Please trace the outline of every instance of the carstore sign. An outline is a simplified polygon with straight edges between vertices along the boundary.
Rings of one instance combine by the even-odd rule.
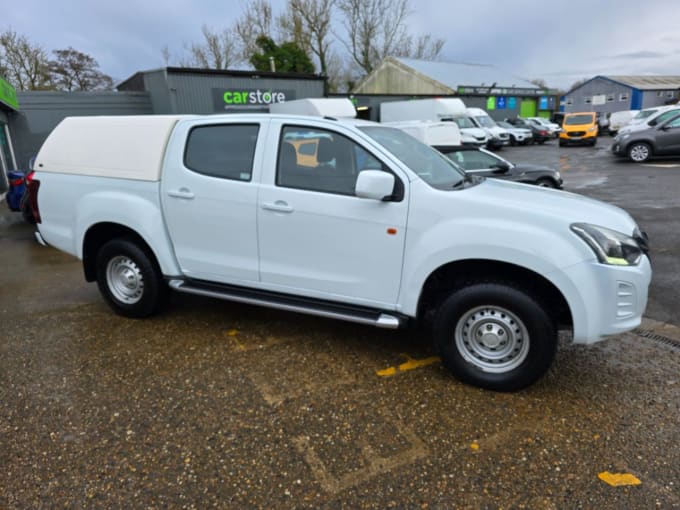
[[[234,108],[250,108],[248,107],[261,108],[266,107],[274,103],[286,102],[284,101],[295,99],[295,90],[263,89],[248,89],[244,88],[234,89],[230,89],[212,88],[215,111],[222,111]]]

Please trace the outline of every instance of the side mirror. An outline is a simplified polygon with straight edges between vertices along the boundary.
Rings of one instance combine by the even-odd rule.
[[[380,201],[384,200],[392,195],[395,183],[395,177],[390,173],[378,170],[364,170],[359,173],[355,187],[355,193],[357,197],[371,199]]]
[[[504,161],[500,161],[493,165],[494,173],[506,173],[510,170],[510,166],[505,162]]]

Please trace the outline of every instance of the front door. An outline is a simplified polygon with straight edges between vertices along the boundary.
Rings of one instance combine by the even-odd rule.
[[[397,201],[382,201],[358,198],[354,193],[354,186],[359,171],[366,169],[390,170],[367,150],[340,133],[305,125],[287,125],[278,130],[272,123],[269,145],[278,148],[275,163],[277,173],[262,181],[258,203],[258,216],[261,282],[267,289],[337,301],[349,301],[379,308],[392,308],[396,302],[400,286],[408,204],[402,181],[396,176]],[[299,150],[310,142],[317,145],[313,161]]]
[[[671,154],[680,155],[680,116],[664,125],[663,128],[656,131],[656,145],[659,154]]]

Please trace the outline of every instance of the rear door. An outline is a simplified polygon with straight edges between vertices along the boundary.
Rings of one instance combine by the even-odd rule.
[[[234,116],[234,121],[187,121],[178,125],[169,144],[161,184],[161,197],[168,231],[183,274],[193,278],[235,284],[251,284],[258,280],[258,262],[256,212],[260,162],[264,149],[257,139],[266,134],[267,121]]]

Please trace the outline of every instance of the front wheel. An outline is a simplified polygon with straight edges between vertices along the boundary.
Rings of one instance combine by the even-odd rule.
[[[111,240],[102,246],[97,254],[96,263],[97,281],[100,292],[110,307],[119,315],[134,318],[142,318],[154,314],[160,306],[166,291],[162,276],[154,258],[147,248],[143,247],[132,239],[123,238]]]
[[[628,149],[628,155],[629,159],[633,161],[638,163],[647,161],[651,156],[651,147],[649,144],[642,142],[638,142],[630,145]]]
[[[433,331],[435,344],[441,354],[443,363],[452,374],[468,384],[496,391],[515,391],[531,385],[547,371],[554,357],[557,346],[557,333],[554,325],[547,313],[528,293],[503,283],[478,283],[456,290],[447,297],[436,312]]]
[[[537,180],[535,184],[540,187],[555,188],[557,187],[556,182],[549,178],[541,178]]]

